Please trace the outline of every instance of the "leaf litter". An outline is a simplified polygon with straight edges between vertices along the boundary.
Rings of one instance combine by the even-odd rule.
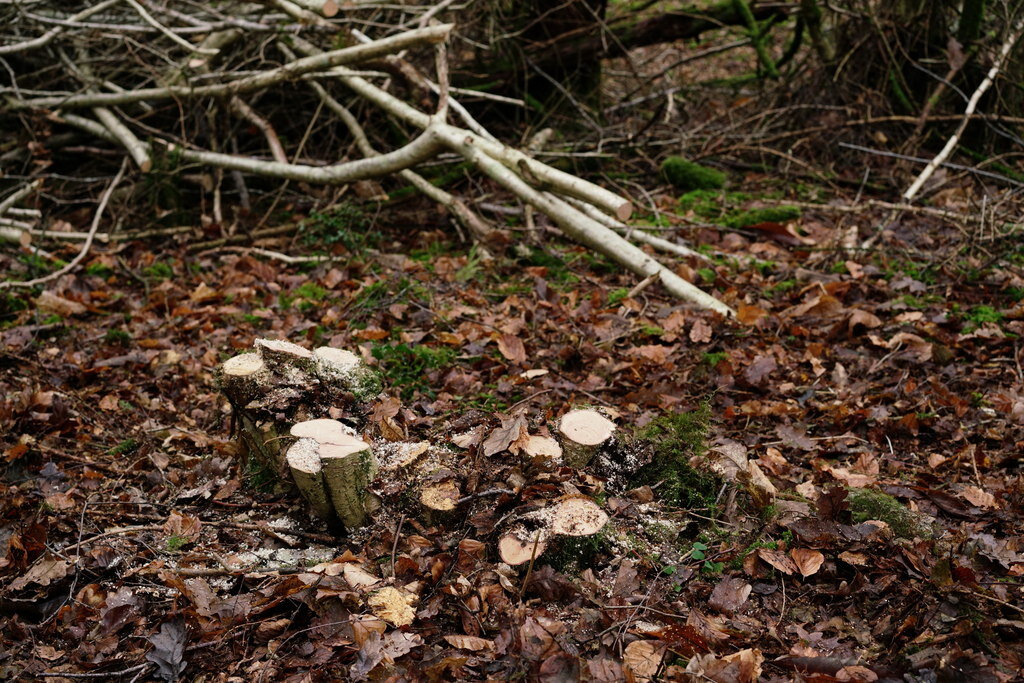
[[[683,308],[651,288],[612,303],[610,293],[632,282],[595,270],[571,248],[560,256],[578,281],[568,286],[554,268],[506,259],[456,281],[468,258],[437,231],[394,228],[406,251],[450,249],[444,269],[423,260],[352,255],[310,269],[238,254],[189,257],[170,246],[156,256],[137,243],[121,250],[126,273],[66,277],[6,318],[0,334],[0,447],[6,491],[0,504],[0,677],[141,671],[165,681],[218,674],[224,680],[408,679],[667,680],[1013,680],[1024,661],[1022,490],[1019,462],[1024,411],[1017,340],[1024,330],[1014,292],[1024,284],[1014,272],[991,268],[972,282],[938,269],[924,283],[882,260],[815,262],[764,233],[738,239],[701,235],[718,250],[772,255],[772,268],[718,267],[715,287],[741,312],[735,323]],[[321,528],[290,495],[238,461],[227,409],[211,378],[219,362],[262,336],[349,349],[372,361],[395,391],[371,407],[370,423],[392,437],[395,460],[449,445],[460,468],[442,475],[461,491],[459,515],[435,521],[404,516],[345,537]],[[607,457],[580,473],[560,465],[554,451],[531,457],[530,440],[551,438],[555,419],[570,407],[609,406],[626,432],[709,402],[714,421],[704,447],[683,453],[687,466],[706,470],[721,484],[668,504],[669,474],[635,483]],[[597,500],[609,520],[597,537],[560,537],[535,561],[512,568],[497,558],[498,534],[568,494]],[[139,275],[159,257],[181,275],[152,284]],[[289,295],[306,282],[328,293],[297,305]],[[635,468],[653,464],[640,447],[628,452]]]

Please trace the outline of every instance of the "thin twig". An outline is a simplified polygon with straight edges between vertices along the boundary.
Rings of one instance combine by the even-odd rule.
[[[1018,20],[1000,50],[998,57],[988,72],[985,78],[972,95],[964,112],[964,116],[955,132],[949,139],[944,147],[930,162],[903,194],[904,202],[911,203],[927,181],[937,169],[951,154],[959,142],[961,136],[969,123],[976,108],[982,96],[991,86],[1007,58],[1024,31],[1024,14]]]

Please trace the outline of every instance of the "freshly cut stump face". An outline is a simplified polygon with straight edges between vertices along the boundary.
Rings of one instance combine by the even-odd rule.
[[[248,377],[259,373],[267,369],[261,357],[256,353],[249,352],[240,354],[226,360],[222,365],[222,371],[224,375],[235,377]]]
[[[556,460],[560,460],[562,456],[562,449],[556,440],[549,437],[537,436],[530,436],[524,450],[527,455],[536,458],[548,458]]]
[[[331,347],[319,347],[313,353],[316,360],[334,369],[341,371],[352,371],[361,366],[361,360],[355,353],[342,349]]]
[[[609,519],[607,514],[593,501],[587,498],[577,497],[563,499],[555,504],[550,514],[550,532],[555,535],[578,536],[589,536],[598,533],[605,525]]]
[[[326,418],[320,418],[297,423],[290,428],[290,434],[295,437],[313,439],[321,443],[338,443],[343,444],[357,439],[353,430],[337,420]]]
[[[519,529],[502,536],[499,540],[498,549],[502,561],[511,566],[521,565],[543,554],[547,547],[545,540],[545,533],[541,531],[528,532],[524,529]]]
[[[566,463],[572,467],[579,468],[585,467],[601,447],[610,440],[614,433],[615,424],[595,410],[588,409],[572,410],[565,414],[560,421],[558,431],[561,438]]]
[[[308,350],[296,344],[284,340],[258,339],[254,342],[254,346],[264,355],[281,356],[291,356],[303,359],[308,359],[312,357],[312,353]]]

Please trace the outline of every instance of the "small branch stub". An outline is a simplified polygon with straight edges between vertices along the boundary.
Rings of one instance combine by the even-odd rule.
[[[348,529],[357,528],[366,524],[368,511],[375,507],[375,500],[368,488],[375,476],[378,468],[377,460],[370,446],[350,432],[342,423],[327,418],[296,423],[289,432],[300,439],[289,452],[301,443],[303,449],[312,448],[321,465],[323,484],[334,512]],[[313,508],[317,510],[317,504],[307,496]],[[296,483],[302,491],[302,485],[297,478]]]
[[[577,469],[585,467],[599,450],[612,439],[615,429],[615,424],[597,411],[590,409],[571,410],[563,416],[559,424],[558,431],[566,464]]]
[[[256,353],[243,353],[229,359],[222,364],[220,371],[220,379],[223,391],[234,406],[242,407],[261,394],[261,388],[269,378],[269,372],[262,358]]]

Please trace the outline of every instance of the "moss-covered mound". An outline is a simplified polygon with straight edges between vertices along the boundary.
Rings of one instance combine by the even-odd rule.
[[[801,211],[798,207],[790,206],[778,206],[763,208],[753,209],[731,215],[723,221],[724,226],[736,229],[768,222],[783,223],[801,218]]]
[[[727,178],[721,171],[688,161],[680,157],[674,156],[666,159],[662,164],[661,171],[665,179],[676,188],[685,192],[697,190],[719,189],[723,187]]]
[[[706,449],[706,441],[711,422],[710,406],[705,402],[695,411],[662,416],[634,433],[633,441],[651,449],[651,462],[636,473],[630,483],[634,486],[657,485],[657,497],[667,505],[689,509],[711,509],[722,483],[720,478],[709,472],[695,469],[689,463],[691,456],[702,456]]]

